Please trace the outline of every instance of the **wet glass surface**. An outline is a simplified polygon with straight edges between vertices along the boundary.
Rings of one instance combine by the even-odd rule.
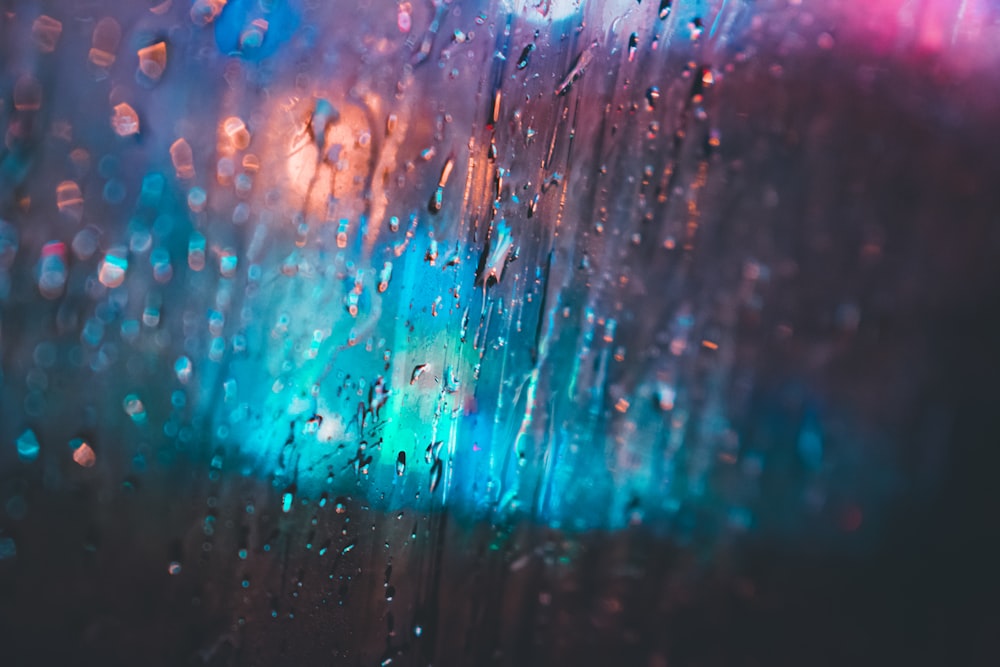
[[[127,2],[0,2],[0,560],[0,664],[301,665],[534,665],[993,664],[1000,616],[979,610],[997,593],[995,498],[1000,216],[997,57],[1000,12],[985,0],[880,1],[861,7],[820,2],[540,0],[457,2],[215,0]]]

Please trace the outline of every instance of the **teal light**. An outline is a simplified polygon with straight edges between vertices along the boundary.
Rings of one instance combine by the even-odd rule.
[[[16,443],[18,455],[21,461],[27,463],[34,462],[38,458],[40,451],[40,445],[36,436],[32,430],[28,429],[21,434]]]

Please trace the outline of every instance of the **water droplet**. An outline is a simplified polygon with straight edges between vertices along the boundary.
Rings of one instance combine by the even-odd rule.
[[[429,364],[423,363],[425,364],[420,364],[414,367],[411,373],[410,384],[412,386],[429,367]]]
[[[387,261],[384,264],[379,277],[378,292],[383,293],[387,290],[392,274],[392,263]]]
[[[173,271],[171,266],[169,252],[164,248],[156,248],[151,252],[150,260],[153,267],[153,276],[155,281],[162,284],[167,282],[171,279]]]
[[[398,454],[396,464],[396,472],[397,476],[401,476],[405,473],[406,463],[406,457],[405,452],[401,451]]]
[[[530,43],[524,47],[518,59],[516,66],[517,70],[522,70],[526,68],[529,63],[529,59],[532,52],[535,48],[535,43]]]
[[[322,415],[317,414],[306,421],[304,431],[308,434],[315,434],[320,430],[324,419]],[[321,506],[325,505],[325,498],[321,498]]]
[[[441,210],[443,203],[443,188],[439,186],[435,190],[430,199],[428,205],[428,211],[433,214],[437,214]]]
[[[442,169],[435,192],[432,196],[428,205],[428,210],[432,213],[436,214],[441,210],[443,202],[443,192],[453,170],[454,166],[454,156],[450,155],[447,159]]]
[[[338,229],[336,238],[337,248],[347,248],[348,239],[349,219],[341,219],[338,224]]]
[[[48,299],[58,298],[62,294],[67,277],[66,256],[66,248],[64,243],[57,241],[53,241],[43,245],[38,271],[38,285],[42,296]]]
[[[439,485],[443,471],[443,461],[437,457],[431,467],[430,476],[429,491],[433,494]]]
[[[445,373],[445,383],[444,387],[446,392],[451,393],[455,393],[459,390],[460,383],[452,366],[448,366]]]
[[[439,456],[440,451],[444,444],[442,440],[437,440],[428,445],[425,451],[425,462],[430,464],[432,460]]]
[[[149,46],[139,49],[137,53],[139,58],[139,73],[150,81],[155,82],[159,80],[163,74],[166,65],[167,57],[166,43],[161,41]]]
[[[182,566],[180,562],[176,561],[171,561],[168,566],[167,570],[171,576],[175,576],[180,574],[182,570]]]
[[[67,180],[60,183],[56,189],[56,201],[59,212],[74,222],[79,222],[82,218],[84,202],[81,190],[76,182]]]
[[[193,370],[193,365],[190,358],[182,354],[176,361],[174,365],[175,372],[178,379],[182,384],[186,384],[190,380]]]
[[[295,486],[292,485],[285,490],[282,495],[282,512],[286,513],[290,512],[294,503]]]
[[[187,201],[189,209],[193,212],[197,213],[203,211],[207,203],[207,193],[203,188],[195,186],[191,188],[188,193]]]
[[[193,4],[189,13],[191,19],[194,24],[198,26],[205,26],[215,20],[224,8],[228,0],[196,0]]]
[[[23,462],[29,463],[34,461],[38,458],[40,451],[40,446],[35,433],[30,429],[26,429],[16,441],[16,445],[19,458]]]
[[[55,50],[63,28],[62,23],[55,19],[46,15],[40,15],[34,22],[32,26],[32,34],[35,41],[42,53],[51,53]]]
[[[135,393],[127,395],[123,401],[123,407],[125,411],[134,422],[139,423],[145,422],[146,418],[146,412],[143,403]]]
[[[480,259],[480,266],[477,272],[476,285],[484,284],[488,285],[498,283],[502,278],[504,270],[514,251],[511,230],[504,219],[499,221],[494,232],[488,239],[483,249]]]
[[[188,266],[193,271],[200,271],[204,269],[205,265],[206,238],[198,232],[193,232],[189,238],[188,251]]]
[[[110,17],[104,17],[96,24],[92,37],[92,44],[88,56],[91,63],[101,69],[107,69],[115,62],[117,50],[121,37],[121,28],[117,21]]]
[[[244,150],[248,147],[251,140],[251,136],[244,121],[240,117],[233,116],[227,118],[222,122],[221,127],[223,133],[231,143],[232,147],[238,150]]]
[[[658,86],[652,86],[647,89],[645,96],[650,109],[656,109],[656,104],[660,97],[660,92]]]
[[[178,178],[184,180],[192,179],[195,175],[195,171],[193,161],[193,152],[188,142],[183,138],[178,138],[171,146],[169,150],[172,162]]]
[[[597,45],[596,41],[583,51],[577,57],[573,65],[555,89],[555,95],[559,96],[567,93],[575,82],[582,76],[593,59],[593,51]]]
[[[135,110],[128,104],[123,102],[114,107],[111,122],[112,127],[116,134],[122,137],[133,135],[138,133],[140,128],[139,118]]]
[[[499,120],[502,100],[502,89],[497,89],[495,93],[489,121],[487,125],[487,129],[492,129]]]
[[[438,244],[436,239],[431,239],[428,245],[428,249],[425,253],[425,259],[431,266],[435,266],[438,255]]]
[[[99,281],[105,286],[109,288],[115,288],[121,286],[125,279],[126,272],[128,268],[127,249],[119,246],[111,249],[105,256],[100,266],[98,274]]]
[[[221,276],[225,278],[232,278],[235,274],[238,264],[238,256],[235,250],[231,248],[226,248],[219,253],[219,271]]]
[[[14,87],[13,94],[14,108],[20,111],[34,111],[40,109],[42,104],[42,87],[39,81],[29,74],[23,74],[17,80]]]
[[[411,3],[402,3],[398,6],[397,15],[397,29],[404,34],[410,31],[412,25],[411,12]]]
[[[96,455],[92,448],[85,441],[78,441],[79,444],[75,448],[72,454],[72,457],[75,462],[82,467],[87,468],[93,467],[96,462]]]
[[[250,25],[240,34],[239,41],[239,46],[242,51],[250,51],[260,48],[263,42],[269,27],[268,21],[262,18],[257,18],[250,22]]]

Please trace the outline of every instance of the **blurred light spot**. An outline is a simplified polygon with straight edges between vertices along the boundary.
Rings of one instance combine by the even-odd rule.
[[[81,442],[78,447],[74,450],[72,455],[74,462],[75,462],[82,467],[87,468],[93,467],[96,462],[96,456],[92,448],[85,442]]]

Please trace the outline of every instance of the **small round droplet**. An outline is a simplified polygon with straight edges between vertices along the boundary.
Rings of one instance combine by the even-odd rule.
[[[96,462],[96,456],[93,450],[87,442],[80,442],[73,452],[72,457],[75,462],[82,467],[87,468],[93,467]]]
[[[167,56],[166,43],[161,41],[138,50],[139,64],[139,72],[148,79],[154,82],[159,80],[163,74],[166,64]]]

